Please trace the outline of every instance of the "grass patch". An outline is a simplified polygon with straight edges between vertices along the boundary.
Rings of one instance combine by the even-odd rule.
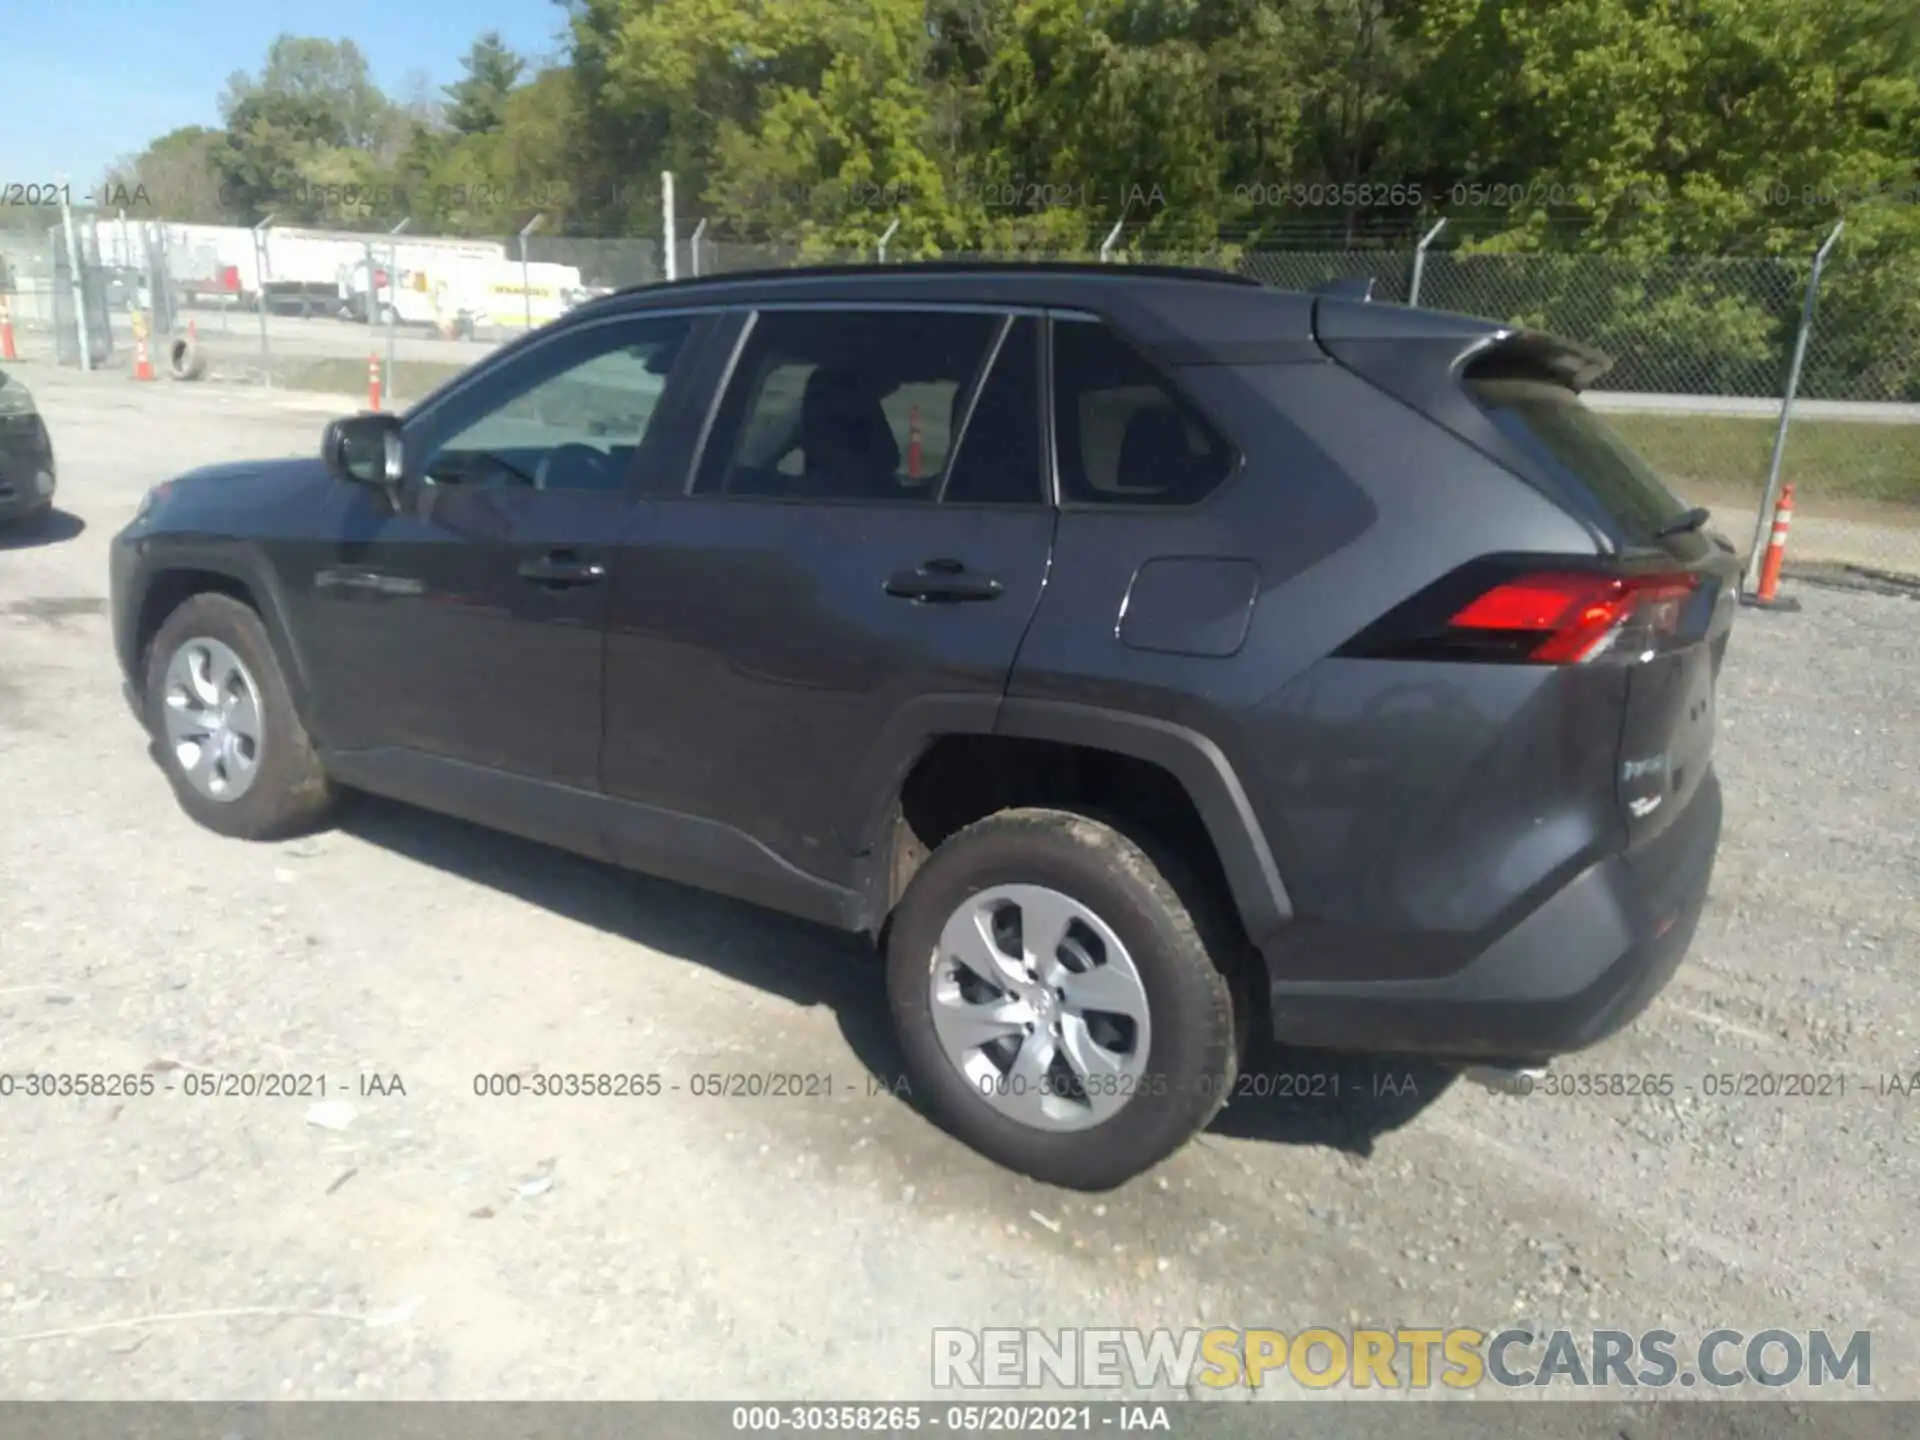
[[[1789,429],[1782,474],[1802,498],[1852,498],[1920,505],[1920,425],[1794,418]],[[1746,487],[1758,493],[1766,475],[1777,423],[1765,417],[1660,415],[1607,411],[1605,420],[1682,490],[1689,484],[1718,488]]]
[[[364,402],[368,386],[368,362],[361,357],[316,357],[273,361],[271,383],[280,388],[356,397]],[[392,389],[403,405],[410,405],[471,366],[447,362],[397,360],[393,366]]]

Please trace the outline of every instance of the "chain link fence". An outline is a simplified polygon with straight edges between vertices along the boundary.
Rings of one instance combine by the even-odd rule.
[[[337,291],[321,275],[292,307],[262,293],[292,271],[301,235],[233,230],[231,241],[164,225],[75,216],[70,243],[64,226],[0,232],[1,275],[22,360],[77,364],[83,311],[93,367],[132,372],[132,314],[151,315],[155,365],[164,377],[172,339],[190,336],[210,378],[366,398],[375,379],[385,406],[408,403],[561,308],[607,289],[809,263],[874,263],[880,251],[837,252],[798,242],[710,239],[699,225],[681,232],[670,250],[656,238],[497,237],[421,239],[399,235],[334,235],[343,253]],[[1687,498],[1713,510],[1716,524],[1744,550],[1756,535],[1789,372],[1812,277],[1812,258],[1488,252],[1410,247],[1258,249],[1224,243],[1211,250],[1144,254],[1116,250],[1109,258],[1229,269],[1280,288],[1312,289],[1334,279],[1372,278],[1375,298],[1526,324],[1579,340],[1611,354],[1615,363],[1588,398]],[[1795,487],[1794,558],[1920,577],[1920,257],[1851,256],[1842,248],[1822,272],[1782,459],[1782,479]],[[391,304],[398,288],[435,286],[434,262],[408,261],[403,247],[467,243],[490,255],[493,296],[448,320],[440,309]],[[1098,253],[945,256],[941,258],[1096,260]]]

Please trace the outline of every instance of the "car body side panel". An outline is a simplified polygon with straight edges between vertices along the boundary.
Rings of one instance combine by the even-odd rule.
[[[853,859],[846,834],[852,781],[887,735],[890,717],[928,694],[998,698],[1046,576],[1054,516],[1043,510],[1017,512],[907,504],[815,506],[688,500],[643,504],[622,541],[609,632],[604,786],[611,795],[753,831],[789,864],[837,883],[849,883]],[[888,577],[946,555],[1005,585],[1000,598],[984,603],[927,606],[885,594]]]
[[[1531,669],[1490,675],[1488,667],[1365,666],[1326,658],[1365,624],[1468,558],[1492,550],[1593,550],[1590,533],[1540,495],[1341,367],[1326,364],[1183,368],[1179,383],[1258,459],[1193,512],[1130,513],[1118,507],[1063,512],[1054,573],[1015,672],[1010,700],[1075,702],[1152,718],[1210,738],[1242,788],[1291,906],[1284,926],[1267,909],[1242,915],[1255,942],[1273,941],[1283,963],[1390,974],[1411,964],[1456,965],[1531,894],[1620,837],[1605,787],[1575,800],[1566,813],[1538,813],[1530,794],[1544,774],[1558,783],[1555,756],[1513,757],[1500,750],[1512,724],[1533,706],[1562,744],[1582,752],[1618,738],[1618,697],[1590,695]],[[1115,635],[1122,600],[1138,568],[1159,556],[1238,555],[1258,566],[1262,580],[1245,641],[1230,659],[1133,650]],[[1386,946],[1343,942],[1345,936],[1386,932]],[[1291,950],[1284,936],[1334,936]],[[1462,932],[1456,954],[1446,931]]]
[[[332,534],[353,500],[353,488],[332,477],[316,459],[226,465],[194,471],[172,482],[156,523],[137,522],[122,533],[125,544],[114,547],[112,565],[115,645],[123,671],[138,685],[140,657],[133,652],[142,613],[157,580],[171,572],[192,571],[222,576],[243,586],[255,599],[304,722],[317,739],[325,737],[336,699],[315,685],[307,607],[298,575],[316,536]]]
[[[351,571],[356,545],[403,524],[379,493],[335,480],[314,460],[223,468],[178,481],[153,522],[122,533],[113,553],[115,645],[131,675],[139,610],[156,573],[179,566],[225,575],[255,595],[308,725],[350,782],[832,924],[872,929],[885,917],[888,811],[915,759],[944,734],[990,734],[1100,747],[1160,765],[1185,788],[1214,842],[1240,918],[1265,960],[1274,1032],[1295,1043],[1394,1046],[1495,1058],[1585,1045],[1641,1007],[1678,961],[1700,912],[1722,814],[1710,753],[1711,669],[1696,656],[1685,673],[1364,658],[1336,653],[1366,626],[1470,560],[1493,553],[1596,558],[1618,551],[1617,537],[1554,490],[1521,478],[1467,418],[1426,417],[1433,357],[1482,322],[1425,318],[1402,340],[1387,313],[1347,316],[1334,360],[1312,340],[1312,299],[1221,285],[955,275],[853,275],[612,298],[590,320],[692,303],[733,309],[711,332],[730,335],[770,289],[802,303],[1039,304],[1104,316],[1146,352],[1239,449],[1235,472],[1198,506],[1037,508],[711,502],[681,493],[706,412],[694,405],[670,414],[670,453],[591,539],[612,549],[605,621],[589,606],[560,616],[570,707],[600,706],[557,772],[508,774],[486,745],[434,755],[396,711],[396,686],[367,683],[366,657],[455,709],[526,698],[501,694],[499,664],[469,665],[475,606],[551,619],[548,606],[500,604],[496,576],[427,575],[418,594],[365,584],[355,637],[328,636],[322,577]],[[1637,683],[1645,739],[1672,768],[1668,800],[1636,833],[1623,817],[1618,762]],[[1000,600],[955,609],[888,596],[889,578],[951,558],[1005,583]],[[577,540],[580,518],[569,511],[524,538],[541,546]],[[722,382],[718,340],[695,355],[702,395]]]

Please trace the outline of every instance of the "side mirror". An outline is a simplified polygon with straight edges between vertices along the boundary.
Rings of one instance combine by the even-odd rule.
[[[400,486],[404,473],[404,451],[398,417],[384,412],[368,412],[330,421],[323,435],[322,458],[332,472],[348,482],[377,486],[393,492]]]

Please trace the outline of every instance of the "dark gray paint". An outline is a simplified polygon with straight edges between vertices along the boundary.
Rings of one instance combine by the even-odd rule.
[[[1712,676],[1727,635],[1719,549],[1691,535],[1647,555],[1628,552],[1589,506],[1533,476],[1457,403],[1456,367],[1500,326],[1112,268],[1106,272],[879,271],[719,280],[613,297],[503,351],[411,412],[408,435],[569,327],[712,306],[623,497],[408,493],[398,506],[307,461],[234,467],[189,477],[114,542],[115,645],[131,679],[157,614],[146,598],[184,569],[220,574],[253,595],[327,762],[348,781],[834,924],[871,929],[884,920],[887,808],[917,757],[943,734],[994,734],[1100,747],[1158,764],[1183,784],[1218,852],[1233,905],[1266,960],[1274,1029],[1289,1041],[1519,1055],[1587,1043],[1642,1005],[1683,950],[1703,894],[1721,814],[1710,758]],[[1202,504],[1183,510],[793,504],[684,497],[713,398],[753,305],[834,303],[1048,307],[1103,317],[1145,349],[1244,454],[1237,471]],[[1690,566],[1710,579],[1688,650],[1640,671],[1367,660],[1337,655],[1347,641],[1465,562],[1495,551],[1598,564]],[[887,577],[939,557],[1002,584],[991,602],[928,606],[886,594]],[[557,549],[605,563],[607,583],[554,593],[520,575]],[[1638,783],[1665,787],[1652,813],[1632,820],[1620,762],[1654,755]]]

